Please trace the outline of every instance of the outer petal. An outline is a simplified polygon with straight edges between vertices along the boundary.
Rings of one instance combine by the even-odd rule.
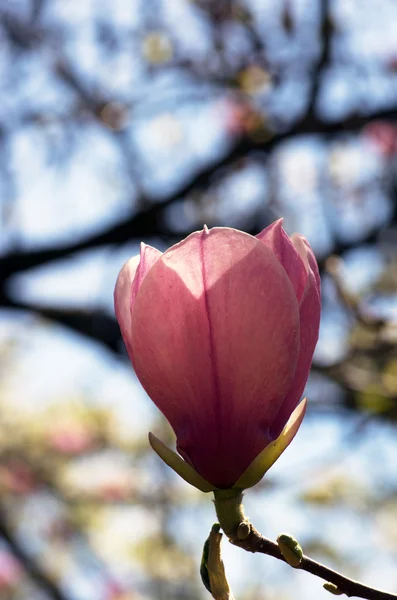
[[[294,246],[301,257],[306,270],[306,284],[299,308],[300,314],[300,353],[295,376],[290,389],[272,426],[271,433],[275,438],[279,435],[290,415],[297,405],[303,393],[309,373],[313,354],[318,338],[321,307],[320,278],[316,261],[310,246],[303,236],[294,233],[291,239]]]
[[[295,293],[283,268],[270,250],[252,236],[230,228],[216,228],[202,232],[196,232],[163,254],[146,275],[136,299],[132,316],[133,363],[138,377],[149,395],[169,420],[178,437],[178,450],[200,475],[218,487],[230,487],[270,441],[269,428],[291,384],[295,371],[299,348],[299,316]]]
[[[310,245],[306,238],[300,234],[296,233],[291,236],[292,242],[299,253],[303,261],[307,267],[313,272],[319,291],[321,296],[321,281],[317,262],[315,258],[314,254]]]
[[[278,259],[284,268],[294,288],[298,302],[300,302],[304,291],[307,278],[307,272],[305,267],[299,254],[288,236],[282,226],[283,222],[281,217],[262,231],[256,237],[270,249]]]
[[[133,280],[131,290],[131,295],[130,306],[132,311],[135,300],[139,290],[145,277],[150,269],[155,263],[162,255],[162,252],[153,247],[147,245],[142,242],[140,249],[140,261]]]
[[[142,281],[151,267],[161,255],[162,253],[156,249],[143,243],[142,242],[140,255],[134,256],[125,263],[121,270],[117,279],[114,294],[115,313],[128,354],[132,361],[131,332],[131,310]]]
[[[129,341],[131,329],[131,288],[140,259],[138,254],[127,261],[122,268],[117,279],[114,294],[114,303],[116,316],[128,354],[132,358],[132,349]]]

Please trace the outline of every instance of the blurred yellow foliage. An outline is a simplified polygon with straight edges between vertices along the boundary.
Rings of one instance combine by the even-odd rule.
[[[383,543],[389,548],[395,551],[397,547],[397,500],[393,499],[380,508],[380,510],[376,517],[376,520],[379,527],[379,531],[383,538]]]
[[[141,540],[142,541],[134,546],[134,554],[145,567],[145,569],[155,577],[164,578],[168,580],[178,579],[192,576],[196,568],[191,556],[183,552],[181,548],[165,538],[161,535],[148,537]]]
[[[342,503],[348,506],[352,506],[355,508],[360,508],[368,503],[368,491],[360,483],[344,473],[332,473],[322,481],[317,482],[302,493],[301,499],[310,504],[319,505],[330,506]]]
[[[385,389],[389,394],[393,396],[397,396],[397,358],[392,358],[386,365],[381,375],[383,385]]]
[[[391,410],[395,405],[394,399],[385,395],[380,391],[380,387],[375,384],[370,385],[364,390],[357,392],[356,397],[356,401],[359,408],[377,414],[385,413]]]
[[[165,33],[154,31],[148,34],[147,34],[143,41],[143,54],[145,58],[149,63],[157,65],[169,61],[173,56],[173,47],[170,39]]]
[[[245,93],[250,94],[255,94],[259,92],[266,91],[271,87],[271,77],[270,73],[258,66],[252,65],[241,71],[238,77],[239,83],[241,88]]]

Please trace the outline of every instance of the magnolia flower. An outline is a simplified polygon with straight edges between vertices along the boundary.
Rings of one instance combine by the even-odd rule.
[[[203,491],[225,488],[247,488],[257,483],[292,440],[304,416],[306,401],[299,403],[306,383],[318,335],[320,312],[320,281],[316,261],[308,242],[299,233],[288,238],[279,219],[255,237],[231,228],[213,228],[195,232],[163,253],[142,243],[140,256],[133,257],[122,268],[115,287],[115,311],[126,347],[137,376],[149,396],[169,421],[176,435],[178,455],[150,433],[150,442],[157,453],[185,479]]]

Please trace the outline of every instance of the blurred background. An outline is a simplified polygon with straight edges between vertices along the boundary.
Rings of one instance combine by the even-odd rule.
[[[197,600],[210,598],[198,575],[202,545],[215,518],[210,495],[201,494],[168,470],[148,447],[147,433],[150,429],[172,444],[172,434],[141,388],[129,364],[113,313],[113,286],[122,263],[138,251],[141,239],[163,250],[201,226],[228,225],[256,233],[280,215],[288,232],[299,231],[309,238],[320,264],[324,294],[321,334],[306,392],[310,400],[307,417],[292,447],[281,458],[260,485],[246,493],[246,512],[260,531],[273,539],[284,530],[296,536],[308,555],[368,584],[397,592],[397,228],[397,4],[391,0],[0,0],[0,275],[0,599],[8,600]],[[236,600],[326,599],[320,580],[265,556],[249,555],[225,542],[223,555]]]

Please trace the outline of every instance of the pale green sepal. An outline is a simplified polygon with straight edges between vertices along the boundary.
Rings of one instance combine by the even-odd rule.
[[[192,466],[185,461],[175,452],[166,446],[161,440],[156,437],[153,433],[149,432],[149,441],[151,446],[161,459],[179,475],[188,483],[205,493],[213,491],[217,489],[214,485],[205,480],[202,476],[197,473]]]
[[[264,449],[252,462],[246,470],[232,487],[235,488],[247,489],[255,485],[261,480],[264,475],[279,457],[287,447],[295,436],[303,419],[305,413],[307,402],[306,397],[296,408],[290,417],[279,437],[273,442],[264,448]]]

